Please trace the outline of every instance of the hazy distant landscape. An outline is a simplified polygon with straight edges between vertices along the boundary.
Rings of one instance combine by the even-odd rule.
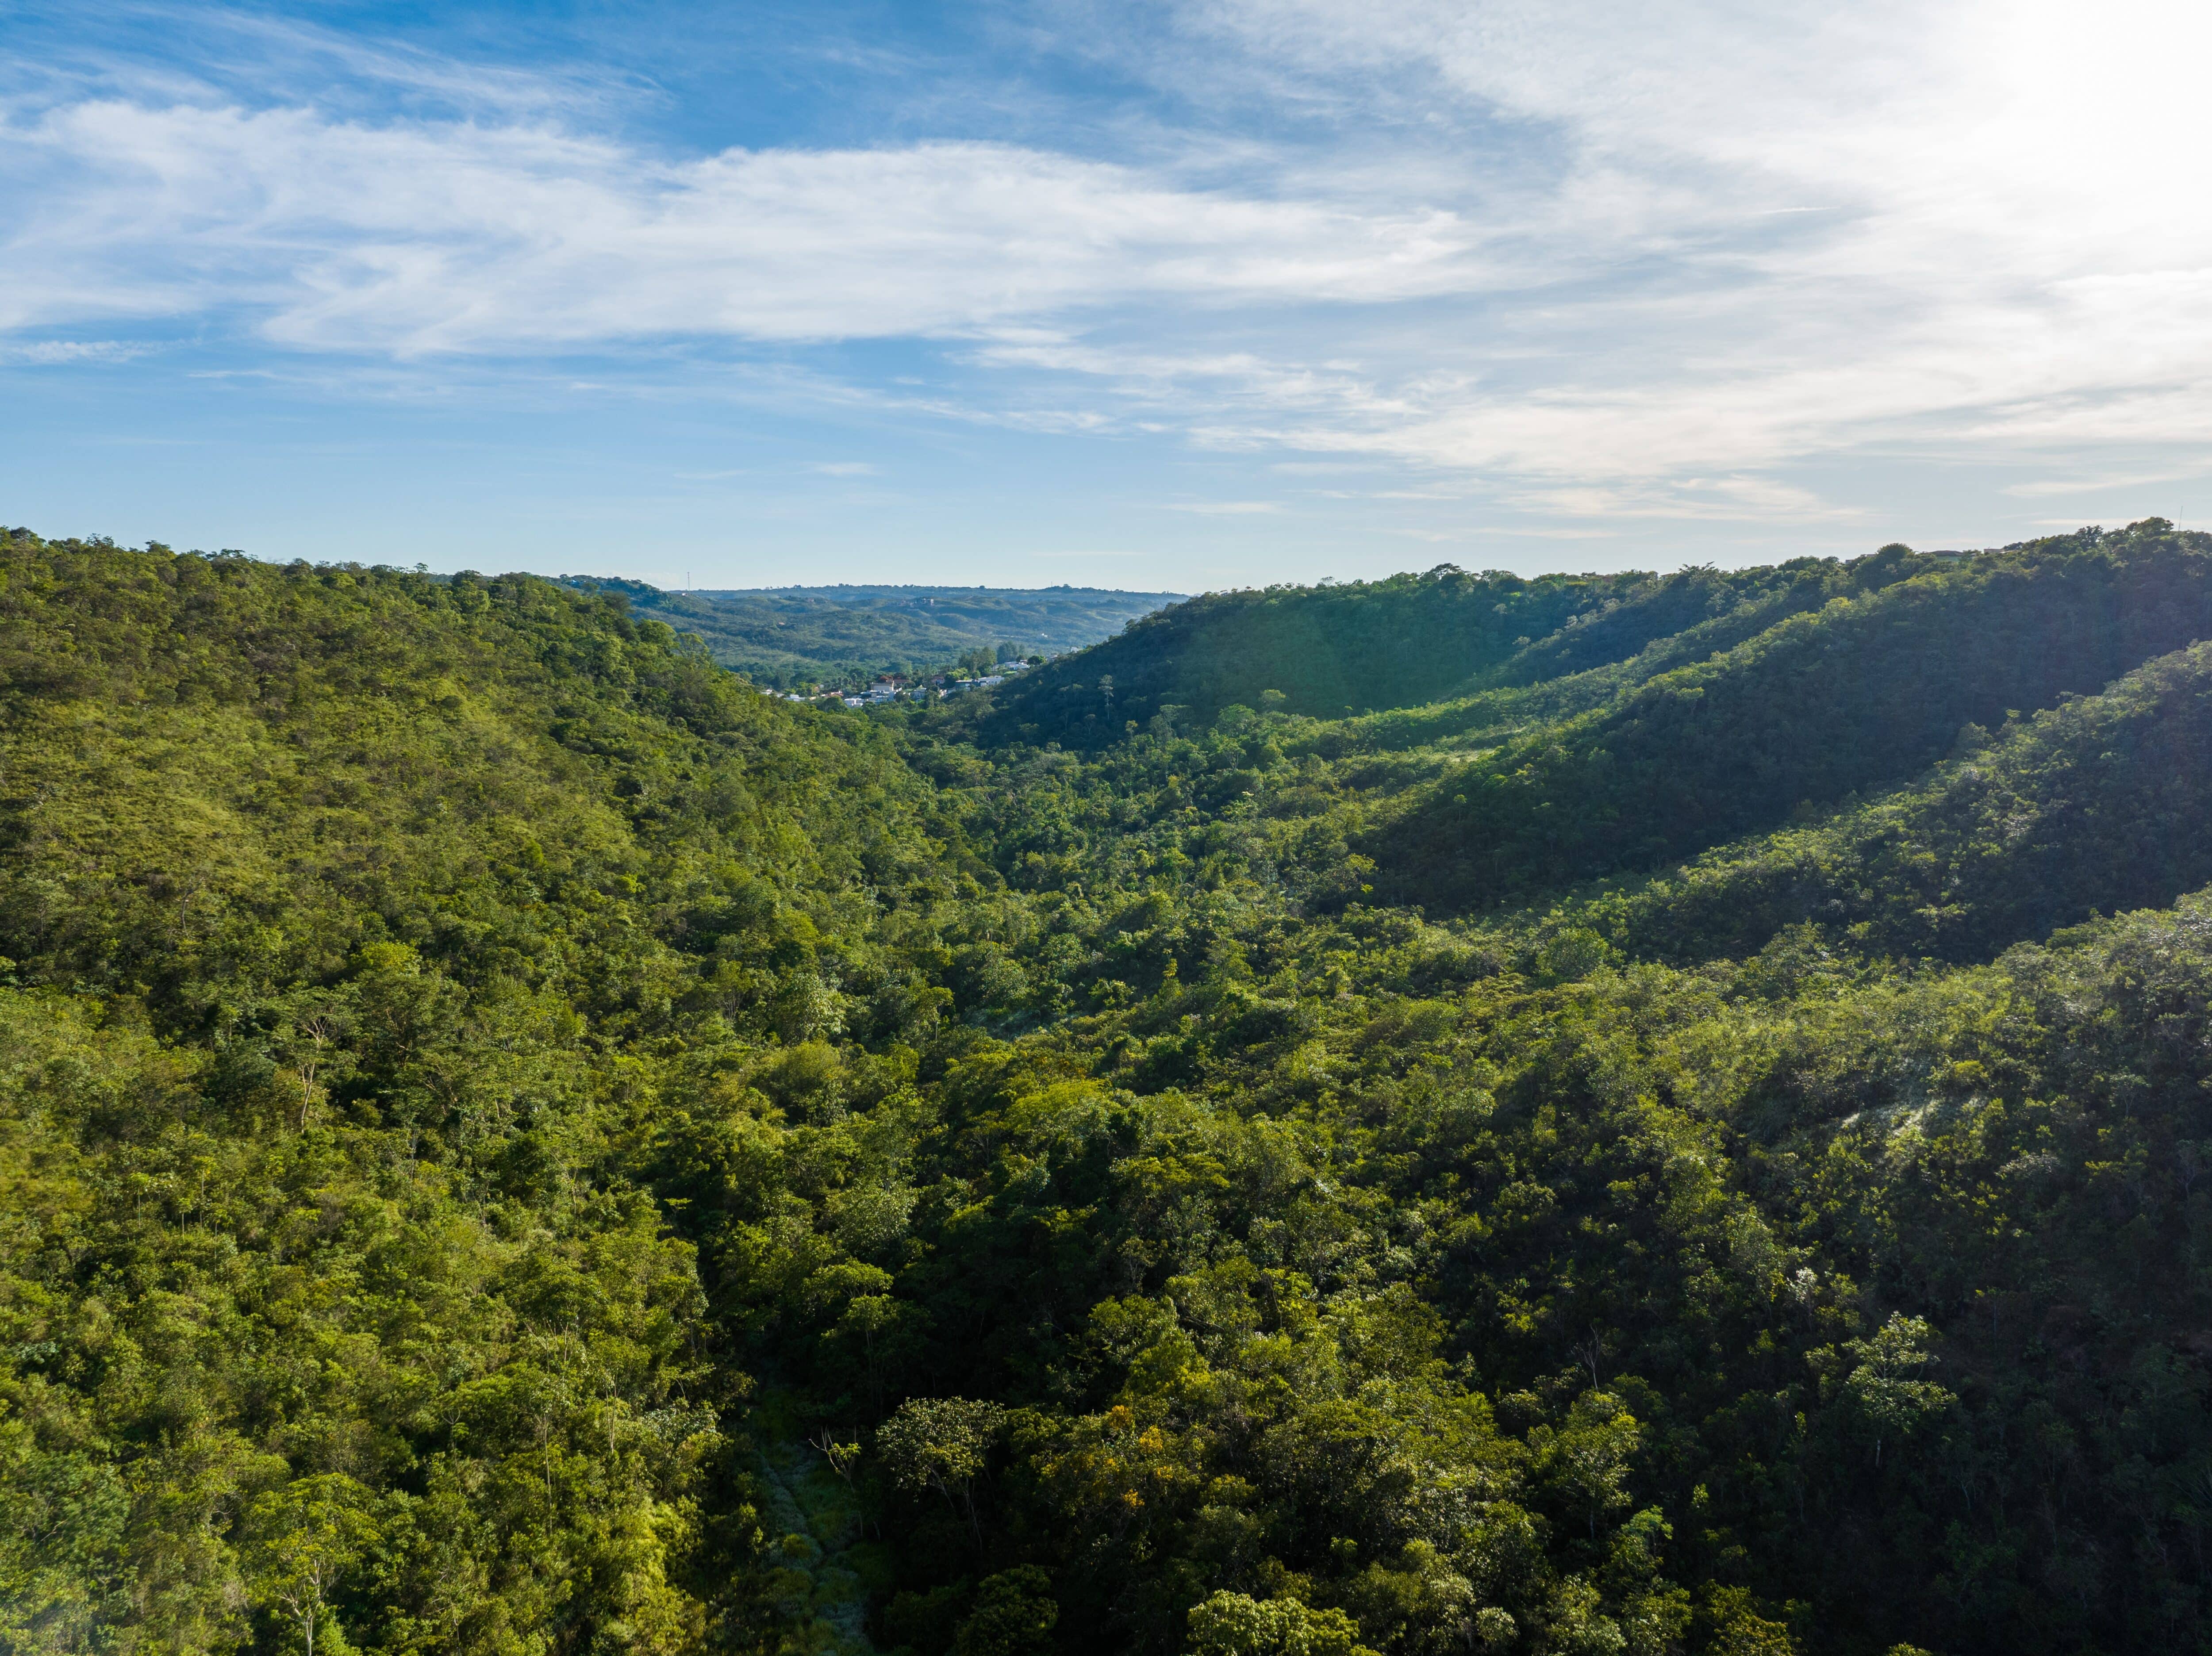
[[[976,587],[848,585],[739,590],[663,590],[634,580],[568,575],[563,581],[579,588],[619,594],[635,613],[700,635],[719,664],[774,687],[941,668],[970,650],[1005,646],[1047,657],[1098,642],[1134,619],[1182,600],[1184,595],[1059,586],[1036,589]]]

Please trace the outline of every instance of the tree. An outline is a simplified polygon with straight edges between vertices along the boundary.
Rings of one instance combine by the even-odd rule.
[[[855,1487],[855,1472],[861,1448],[857,1442],[843,1441],[837,1439],[831,1427],[825,1425],[820,1428],[817,1435],[807,1440],[808,1445],[821,1453],[832,1471],[850,1487]]]
[[[1051,1649],[1051,1635],[1059,1617],[1059,1607],[1053,1596],[1050,1580],[1045,1571],[1035,1566],[1022,1566],[984,1579],[978,1587],[975,1609],[958,1630],[953,1644],[953,1656],[1037,1656]]]
[[[862,1366],[872,1408],[880,1409],[887,1357],[892,1353],[897,1334],[912,1319],[910,1308],[888,1294],[871,1294],[857,1295],[847,1304],[831,1332],[845,1342],[857,1341],[861,1348]]]
[[[1556,1429],[1539,1426],[1529,1435],[1538,1464],[1572,1511],[1585,1520],[1592,1539],[1603,1516],[1628,1504],[1626,1480],[1632,1459],[1641,1440],[1641,1425],[1611,1393],[1589,1390],[1575,1399],[1567,1422]]]
[[[380,1538],[370,1492],[349,1476],[332,1473],[299,1478],[252,1502],[246,1514],[246,1557],[252,1599],[263,1607],[282,1611],[299,1625],[307,1656],[313,1656],[319,1624],[337,1582],[363,1551]]]
[[[1931,1334],[1926,1319],[1894,1313],[1871,1339],[1848,1342],[1844,1350],[1858,1362],[1844,1382],[1843,1392],[1853,1413],[1872,1438],[1875,1465],[1881,1466],[1885,1442],[1901,1441],[1926,1421],[1950,1408],[1956,1399],[1946,1388],[1915,1377],[1936,1359],[1924,1347]]]
[[[1706,1648],[1716,1656],[1796,1656],[1797,1648],[1786,1626],[1760,1616],[1750,1591],[1741,1587],[1715,1587],[1710,1593],[1708,1607],[1711,1631]]]
[[[1314,1610],[1295,1598],[1282,1596],[1259,1601],[1244,1593],[1220,1591],[1188,1611],[1192,1656],[1375,1656],[1358,1641],[1358,1628],[1345,1612],[1336,1609]]]
[[[878,1430],[876,1448],[897,1487],[913,1490],[934,1489],[957,1513],[964,1513],[979,1549],[982,1539],[973,1491],[973,1480],[983,1471],[989,1447],[1006,1411],[997,1404],[958,1398],[910,1398]]]

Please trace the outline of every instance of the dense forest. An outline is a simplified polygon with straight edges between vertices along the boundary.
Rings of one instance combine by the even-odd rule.
[[[700,639],[714,661],[763,685],[779,688],[862,682],[878,673],[933,670],[979,651],[1010,655],[1056,654],[1097,643],[1131,621],[1177,603],[1183,595],[1056,586],[1041,589],[867,585],[668,591],[632,579],[568,575],[562,583],[626,603],[635,618],[659,620]]]
[[[993,693],[854,713],[774,701],[621,590],[0,536],[0,1650],[19,1653],[908,1653],[908,1656],[1977,1656],[2212,1648],[2212,539],[2154,519],[1984,553],[1535,579],[1456,571],[1195,599]]]

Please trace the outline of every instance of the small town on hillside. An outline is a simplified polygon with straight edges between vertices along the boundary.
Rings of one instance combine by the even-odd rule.
[[[788,701],[858,708],[902,700],[927,701],[975,690],[991,688],[1045,663],[1042,654],[1020,655],[1009,646],[1000,646],[1007,652],[1000,659],[989,662],[990,651],[978,651],[958,663],[959,669],[919,674],[885,673],[858,690],[810,688],[769,693]]]

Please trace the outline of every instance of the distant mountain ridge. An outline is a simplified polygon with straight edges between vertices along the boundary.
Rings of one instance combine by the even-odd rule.
[[[1038,589],[869,585],[670,591],[631,579],[573,575],[562,577],[562,585],[618,597],[636,616],[662,620],[680,632],[697,633],[719,664],[774,686],[938,666],[975,648],[1010,646],[1026,653],[1054,654],[1100,643],[1132,621],[1184,600],[1186,594],[1056,586]]]

